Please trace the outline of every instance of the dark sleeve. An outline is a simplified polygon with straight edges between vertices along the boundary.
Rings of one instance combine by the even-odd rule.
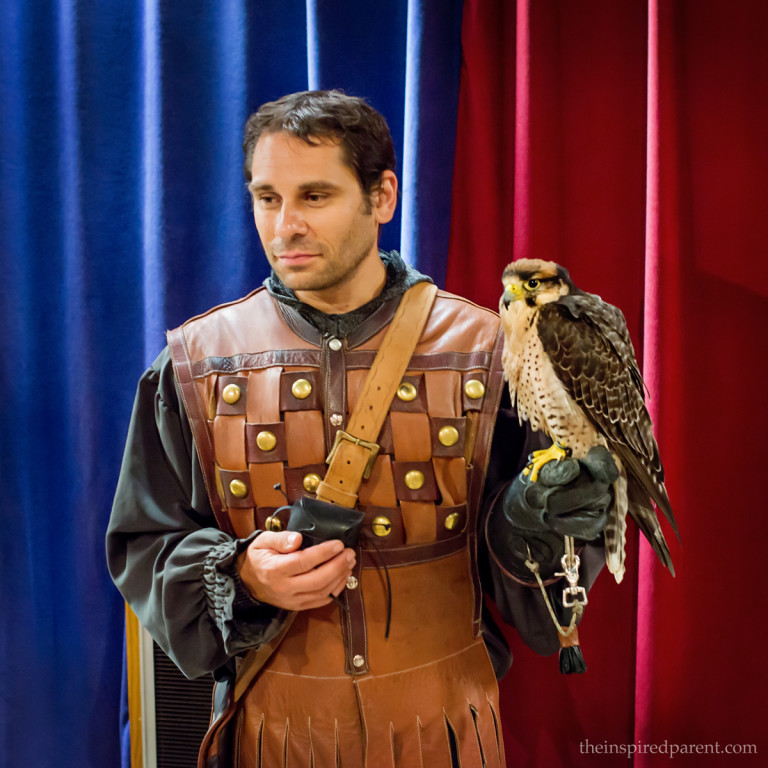
[[[189,678],[214,671],[238,653],[266,642],[278,631],[286,613],[251,598],[236,578],[235,559],[250,540],[235,540],[216,527],[185,413],[181,406],[167,348],[139,382],[106,540],[108,566],[114,582],[139,619],[160,646]]]
[[[517,415],[511,406],[506,386],[497,419],[485,487],[485,492],[478,539],[480,575],[484,590],[496,606],[504,622],[514,627],[525,644],[541,655],[550,655],[559,649],[558,633],[533,575],[530,583],[522,583],[511,576],[500,566],[489,551],[485,535],[485,519],[493,505],[500,502],[507,487],[524,467],[530,452],[548,446],[551,442],[541,433],[532,433],[527,425],[520,425]],[[511,655],[501,632],[486,611],[484,619],[484,637],[498,677],[506,673],[511,663]],[[605,560],[602,544],[587,543],[581,551],[580,584],[589,590]],[[564,583],[561,579],[546,587],[550,601],[556,606],[560,603]]]

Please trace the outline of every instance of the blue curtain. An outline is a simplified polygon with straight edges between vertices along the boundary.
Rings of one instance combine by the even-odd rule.
[[[242,296],[266,277],[265,262],[250,218],[241,169],[241,130],[247,115],[263,102],[298,89],[339,87],[366,98],[386,115],[395,138],[403,193],[400,218],[386,228],[381,246],[402,249],[410,262],[444,281],[460,60],[460,0],[191,0],[161,3],[157,0],[5,0],[0,5],[0,401],[2,490],[0,764],[9,768],[102,768],[120,765],[119,715],[123,649],[123,606],[106,573],[103,543],[136,381],[164,344],[164,330],[213,305]]]

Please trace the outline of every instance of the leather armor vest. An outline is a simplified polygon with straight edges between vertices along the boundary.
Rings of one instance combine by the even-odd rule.
[[[239,715],[236,763],[245,767],[291,765],[336,766],[451,765],[451,741],[464,766],[503,766],[496,682],[480,633],[482,599],[476,563],[477,520],[501,389],[501,339],[498,316],[459,297],[440,291],[379,437],[380,450],[370,474],[360,485],[358,507],[366,512],[356,569],[345,590],[345,610],[333,605],[297,613],[288,632],[244,696]],[[399,299],[385,303],[345,339],[326,337],[291,308],[273,300],[262,287],[240,301],[218,307],[182,325],[181,344],[170,347],[211,500],[221,527],[241,538],[258,529],[280,530],[288,522],[286,505],[315,492],[337,429],[344,429]],[[391,632],[384,636],[391,601]]]

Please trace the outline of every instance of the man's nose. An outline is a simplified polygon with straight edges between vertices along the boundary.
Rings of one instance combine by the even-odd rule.
[[[307,230],[307,223],[305,218],[300,210],[297,206],[284,203],[280,211],[276,224],[276,235],[284,238],[296,234],[304,234]]]

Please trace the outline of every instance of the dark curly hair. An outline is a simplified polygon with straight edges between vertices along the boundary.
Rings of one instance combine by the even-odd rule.
[[[247,182],[251,181],[251,168],[254,149],[262,134],[285,131],[310,144],[317,144],[324,139],[331,138],[339,140],[346,164],[355,172],[366,198],[378,186],[383,171],[395,169],[395,154],[392,138],[384,117],[361,98],[349,96],[338,90],[306,91],[287,95],[275,101],[266,103],[250,116],[246,124],[243,146],[244,154],[244,172]]]

